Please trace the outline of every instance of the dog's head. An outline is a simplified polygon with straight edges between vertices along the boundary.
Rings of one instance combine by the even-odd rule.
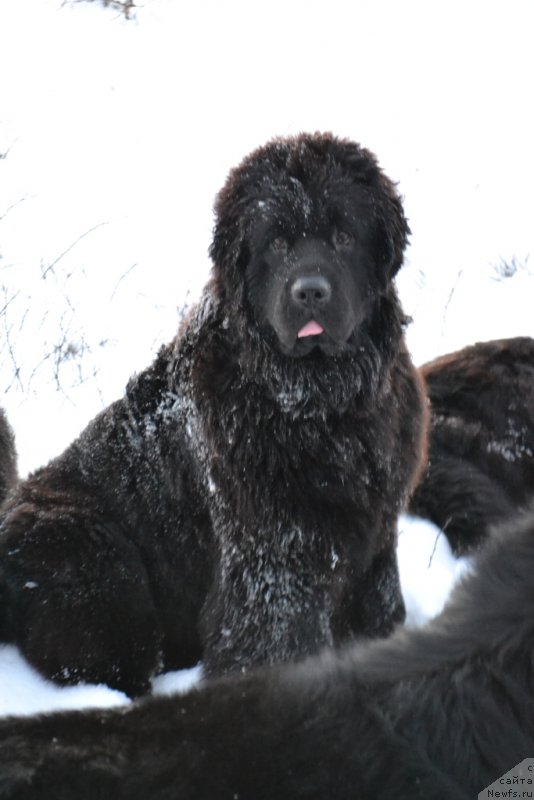
[[[223,294],[227,308],[244,309],[252,322],[287,356],[305,356],[316,348],[329,355],[357,347],[359,328],[370,315],[377,298],[384,293],[401,265],[409,231],[400,200],[393,184],[381,171],[373,155],[355,143],[323,133],[275,140],[251,154],[231,173],[216,202],[216,222],[211,253],[218,290]]]

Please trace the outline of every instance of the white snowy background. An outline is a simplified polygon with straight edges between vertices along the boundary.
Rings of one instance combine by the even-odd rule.
[[[398,182],[412,230],[411,246],[398,285],[406,310],[414,317],[408,340],[417,364],[474,341],[505,336],[533,335],[534,263],[534,159],[533,155],[534,7],[531,0],[301,0],[145,0],[128,18],[97,0],[0,0],[0,399],[15,430],[22,475],[61,452],[98,410],[120,395],[129,376],[149,363],[160,344],[174,336],[183,308],[194,301],[207,276],[213,199],[232,165],[274,135],[325,129],[355,139],[377,153],[384,169]],[[399,559],[410,624],[420,624],[440,610],[453,582],[466,565],[452,559],[443,535],[426,523],[403,518],[400,528]],[[0,714],[129,702],[106,687],[57,688],[37,677],[12,646],[0,646]],[[160,676],[154,691],[174,691],[195,678],[197,671]]]

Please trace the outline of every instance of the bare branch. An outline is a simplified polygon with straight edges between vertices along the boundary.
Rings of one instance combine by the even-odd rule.
[[[10,305],[15,300],[19,293],[18,291],[8,298],[8,291],[6,285],[2,287],[4,293],[5,302],[0,313],[0,318],[3,320],[5,333],[4,342],[10,359],[13,366],[13,379],[6,389],[6,394],[16,381],[19,385],[20,389],[24,389],[20,374],[21,368],[17,362],[11,336],[13,326],[9,326],[6,312]]]
[[[107,222],[101,222],[91,228],[81,235],[55,259],[52,263],[45,267],[41,261],[41,277],[45,280],[49,272],[54,273],[54,268],[62,258],[66,255],[82,240],[87,236],[96,230],[108,224]]]
[[[443,530],[438,530],[438,531],[435,538],[433,549],[430,556],[428,564],[428,568],[430,568],[432,564],[433,559],[437,549],[438,542],[440,538],[443,534]]]
[[[442,318],[442,328],[441,335],[444,335],[446,323],[446,319],[448,312],[449,307],[457,288],[464,270],[462,266],[458,272],[456,279],[452,287],[444,307]]]
[[[123,280],[137,265],[137,263],[134,263],[122,274],[116,284],[112,293],[110,297],[110,301],[112,301],[117,291],[120,284]]]
[[[493,279],[499,281],[509,278],[513,278],[519,271],[525,271],[530,275],[532,273],[528,263],[530,255],[528,255],[524,258],[520,259],[514,255],[510,260],[501,258],[500,263],[493,267],[494,272]]]
[[[0,153],[0,160],[6,159],[9,154],[11,150],[18,140],[18,136],[5,151],[1,152]]]
[[[99,0],[100,4],[105,7],[109,7],[121,11],[127,20],[132,18],[132,11],[137,7],[135,2],[132,0]],[[84,0],[71,0],[71,2],[81,2]],[[67,4],[68,0],[64,0],[63,5]],[[87,0],[87,2],[91,2],[94,0]]]
[[[26,200],[28,196],[26,195],[15,202],[9,206],[8,207],[3,213],[0,217],[0,221],[2,221],[7,215],[11,210]]]

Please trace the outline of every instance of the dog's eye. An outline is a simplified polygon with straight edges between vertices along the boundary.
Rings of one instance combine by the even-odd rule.
[[[334,235],[334,243],[336,247],[350,247],[353,242],[353,236],[349,233],[342,230],[337,230]]]
[[[287,251],[287,242],[284,237],[279,236],[274,238],[271,243],[271,247],[274,251],[279,253]]]

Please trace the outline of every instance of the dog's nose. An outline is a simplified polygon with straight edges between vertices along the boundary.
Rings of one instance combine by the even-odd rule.
[[[292,299],[297,305],[309,307],[314,306],[323,305],[330,300],[332,293],[332,288],[330,283],[324,276],[318,275],[302,276],[296,279],[290,289]]]

